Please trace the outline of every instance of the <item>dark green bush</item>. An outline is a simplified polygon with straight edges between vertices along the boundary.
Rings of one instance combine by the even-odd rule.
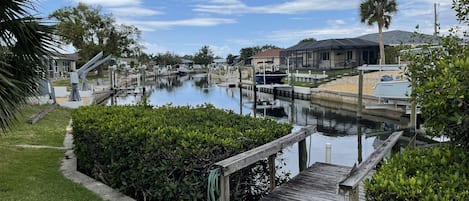
[[[72,113],[75,145],[75,151],[80,171],[92,176],[123,192],[140,200],[205,200],[207,185],[208,172],[213,163],[253,148],[290,133],[291,126],[287,124],[279,124],[271,120],[261,119],[238,115],[230,111],[219,110],[210,105],[203,105],[196,107],[176,107],[166,106],[155,108],[144,106],[97,106],[81,107]],[[252,179],[245,176],[252,176],[255,170],[246,170],[233,176],[232,182],[237,179],[239,184],[243,184]],[[239,192],[249,192],[248,185],[233,185],[233,189]],[[245,189],[236,189],[236,186],[244,186]]]
[[[402,153],[394,156],[384,164],[381,167],[371,180],[366,180],[365,184],[367,200],[386,201],[392,200],[413,201],[469,200],[469,154],[462,149],[450,146],[442,146],[438,147],[425,149],[407,149]]]

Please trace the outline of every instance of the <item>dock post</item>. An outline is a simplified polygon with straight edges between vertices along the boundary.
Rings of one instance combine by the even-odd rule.
[[[362,107],[363,91],[363,70],[360,70],[359,73],[359,80],[358,93],[357,110],[357,117],[360,118],[362,117]]]
[[[269,172],[270,188],[270,192],[271,192],[275,189],[276,185],[276,180],[275,182],[276,175],[276,171],[275,162],[276,154],[275,154],[268,156],[269,168]]]
[[[357,159],[359,165],[363,160],[362,151],[362,137],[363,133],[362,130],[362,126],[361,126],[359,121],[357,118],[357,144],[358,148]]]
[[[254,96],[253,112],[253,116],[256,117],[257,101],[257,97],[256,80],[256,70],[254,65],[253,68],[253,91],[254,95],[253,98]]]
[[[410,123],[409,128],[411,133],[415,133],[416,127],[416,121],[417,117],[416,110],[416,104],[414,100],[412,100],[411,103],[411,109],[410,120],[409,125]]]
[[[307,161],[308,156],[307,152],[306,143],[305,139],[302,140],[298,142],[299,156],[299,170],[300,172],[307,169]]]
[[[242,112],[243,103],[242,98],[243,93],[242,95],[242,75],[241,66],[238,66],[239,76],[239,82],[238,86],[240,91],[240,115],[244,114]]]
[[[326,152],[325,152],[326,154],[325,159],[325,163],[331,164],[331,150],[332,146],[331,148],[331,143],[326,143]]]
[[[357,187],[355,188],[350,191],[349,192],[349,201],[359,201],[359,187]]]
[[[220,178],[220,201],[230,201],[230,196],[229,175],[225,176],[221,175]]]

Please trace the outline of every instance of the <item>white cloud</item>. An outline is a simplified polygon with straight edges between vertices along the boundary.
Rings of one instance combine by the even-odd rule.
[[[425,9],[427,10],[421,9],[408,9],[406,10],[404,11],[406,12],[402,12],[405,17],[411,17],[409,18],[413,17],[420,16],[424,15],[429,16],[433,15],[433,10],[431,9]]]
[[[371,33],[375,33],[376,31],[374,27],[368,27],[357,25],[347,25],[349,26],[333,27],[329,27],[313,29],[297,30],[280,30],[272,32],[272,34],[268,36],[268,39],[273,41],[280,42],[287,44],[295,44],[299,41],[306,38],[314,38],[318,40],[328,39],[333,38],[349,38]]]
[[[211,26],[215,26],[223,24],[232,24],[238,22],[234,19],[220,18],[193,18],[191,19],[178,20],[166,21],[145,21],[129,20],[119,19],[118,22],[125,24],[133,25],[144,31],[153,31],[157,29],[168,29],[173,27],[184,26],[198,27]]]
[[[231,53],[232,53],[232,49],[229,46],[225,45],[217,46],[219,45],[209,45],[210,49],[211,49],[215,56],[219,56],[223,58],[226,58],[227,55]]]
[[[143,41],[142,44],[145,48],[145,52],[149,54],[165,53],[166,52],[170,51],[170,49],[166,47],[159,45],[161,44],[146,42],[148,41]]]
[[[292,20],[303,21],[309,20],[312,20],[312,18],[308,17],[292,17],[288,19]]]
[[[163,12],[155,10],[140,7],[136,7],[132,6],[133,7],[127,7],[111,8],[109,9],[114,15],[119,16],[147,16],[160,15],[164,14]]]
[[[228,39],[227,41],[230,43],[239,45],[244,46],[254,46],[258,44],[256,40],[252,38],[248,39]]]
[[[335,19],[337,20],[328,20],[327,23],[328,24],[331,26],[335,26],[347,24],[346,23],[344,20],[340,19]]]
[[[140,0],[72,0],[77,3],[79,2],[91,5],[100,5],[104,7],[112,7],[121,6],[125,6],[134,5],[132,6],[140,5],[142,1]]]
[[[261,6],[250,6],[240,1],[236,0],[223,1],[221,0],[212,0],[205,4],[200,4],[195,6],[194,11],[211,13],[222,14],[235,14],[258,13],[283,14],[292,14],[310,11],[321,10],[339,10],[356,8],[359,4],[359,0],[350,0],[346,1],[340,0],[299,0],[289,1],[284,3],[267,5]]]

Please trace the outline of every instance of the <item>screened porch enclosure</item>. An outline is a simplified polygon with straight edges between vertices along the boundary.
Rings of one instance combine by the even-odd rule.
[[[313,41],[301,42],[296,45],[286,49],[281,52],[281,63],[284,68],[289,60],[290,66],[296,69],[338,69],[351,68],[367,64],[377,64],[379,59],[379,44],[374,42],[355,38],[349,39],[331,39],[319,41]]]

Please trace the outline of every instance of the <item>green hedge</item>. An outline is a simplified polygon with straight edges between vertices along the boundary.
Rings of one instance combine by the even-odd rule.
[[[194,107],[185,106],[181,107],[164,106],[156,108],[142,106],[95,106],[81,107],[72,113],[75,150],[80,171],[92,176],[123,192],[140,200],[206,200],[206,195],[208,172],[213,163],[266,143],[289,133],[291,128],[290,124],[279,124],[272,120],[255,118],[238,115],[230,111],[215,109],[211,104]],[[246,170],[233,178],[238,179],[238,185],[233,185],[235,196],[249,188],[245,185],[247,181],[251,180],[255,171]]]
[[[390,200],[416,201],[445,200],[469,200],[469,154],[460,148],[448,146],[422,149],[406,149],[403,153],[395,155],[375,173],[371,180],[366,180],[365,184],[367,200],[387,201]]]

